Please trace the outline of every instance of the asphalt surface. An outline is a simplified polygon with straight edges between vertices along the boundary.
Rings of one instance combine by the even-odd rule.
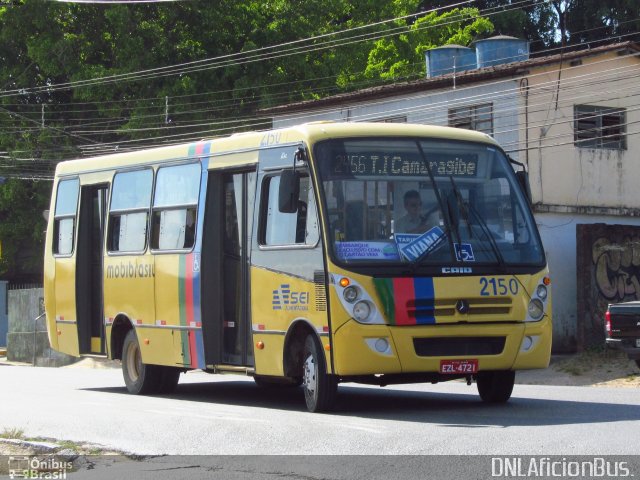
[[[176,454],[185,455],[567,455],[636,455],[640,441],[640,399],[635,388],[607,388],[516,385],[511,401],[505,405],[486,405],[480,402],[475,386],[458,383],[407,385],[383,388],[341,384],[336,411],[330,414],[311,414],[306,411],[301,389],[261,389],[249,377],[213,376],[198,371],[183,375],[175,394],[164,397],[133,396],[126,393],[120,370],[71,368],[53,369],[0,365],[1,398],[0,429],[21,428],[28,437],[46,437],[94,443],[132,453],[146,455]]]

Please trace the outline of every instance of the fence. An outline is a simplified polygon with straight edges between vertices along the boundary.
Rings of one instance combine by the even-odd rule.
[[[11,288],[8,292],[8,323],[7,346],[7,359],[11,361],[24,362],[39,366],[61,366],[76,362],[76,358],[56,352],[50,348],[44,313],[44,297],[42,288],[15,289]]]

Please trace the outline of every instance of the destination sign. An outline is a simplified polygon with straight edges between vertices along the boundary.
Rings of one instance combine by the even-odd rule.
[[[359,177],[364,176],[429,176],[428,168],[424,161],[414,155],[408,156],[367,152],[360,153],[342,153],[335,155],[332,159],[330,170],[330,177],[334,179]],[[429,167],[435,177],[448,176],[472,178],[476,177],[478,172],[478,154],[439,154],[428,160]]]

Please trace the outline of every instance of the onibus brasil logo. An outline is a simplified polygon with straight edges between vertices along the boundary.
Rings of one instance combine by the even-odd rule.
[[[38,456],[10,456],[8,459],[9,479],[21,478],[32,479],[67,479],[67,472],[71,472],[73,466],[72,462],[62,460],[53,456],[40,457]]]

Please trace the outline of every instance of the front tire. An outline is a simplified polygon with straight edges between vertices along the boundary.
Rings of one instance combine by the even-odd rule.
[[[335,402],[337,394],[337,378],[333,375],[327,373],[326,363],[318,342],[313,335],[308,335],[305,340],[303,359],[303,382],[302,382],[307,408],[310,412],[322,412],[331,410]]]
[[[509,399],[512,393],[515,381],[515,371],[487,371],[485,372],[479,372],[476,379],[478,391],[482,400],[487,403],[506,403]]]
[[[127,334],[123,343],[122,356],[122,368],[124,380],[128,391],[133,394],[148,394],[157,393],[160,389],[162,378],[162,370],[157,366],[144,364],[142,361],[140,348],[135,330],[131,329]]]

